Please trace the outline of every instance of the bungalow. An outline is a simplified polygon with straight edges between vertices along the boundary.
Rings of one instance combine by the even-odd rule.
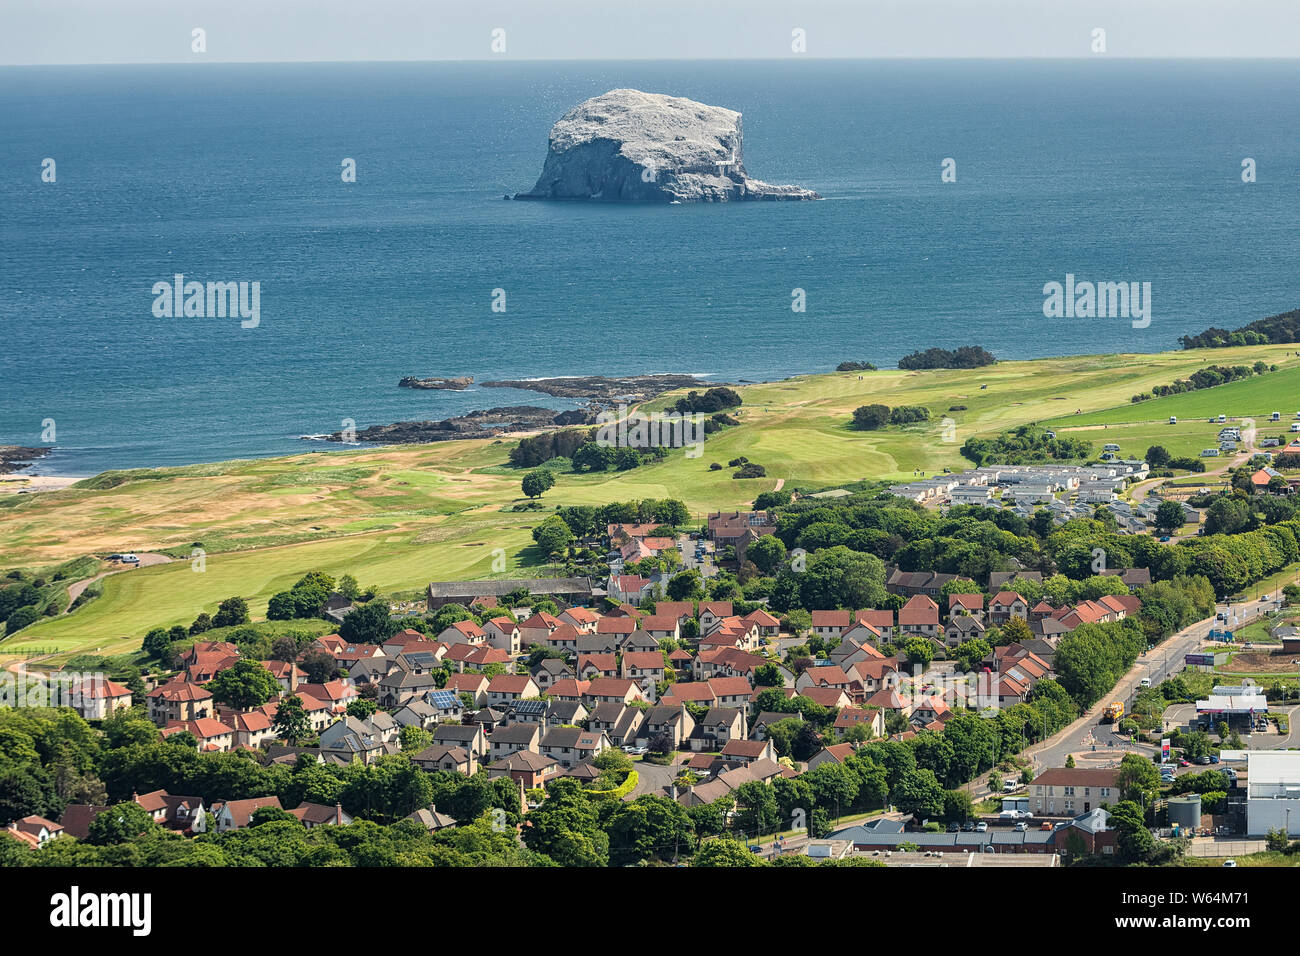
[[[56,839],[64,834],[64,828],[60,825],[38,815],[29,815],[10,823],[6,828],[7,833],[33,848],[41,848],[52,839]]]
[[[933,599],[940,597],[943,585],[956,579],[957,575],[930,571],[906,572],[896,568],[890,572],[886,582],[886,591],[908,597],[923,594]]]

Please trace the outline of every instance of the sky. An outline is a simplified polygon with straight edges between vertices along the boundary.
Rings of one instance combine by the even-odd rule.
[[[814,57],[1060,58],[1094,56],[1094,29],[1105,30],[1105,55],[1124,58],[1215,57],[1294,57],[1300,29],[1300,0],[785,0],[327,0],[0,0],[0,65],[142,63],[511,59],[700,59]],[[206,51],[193,51],[193,30],[204,30]],[[803,31],[804,50],[794,51],[796,29]]]

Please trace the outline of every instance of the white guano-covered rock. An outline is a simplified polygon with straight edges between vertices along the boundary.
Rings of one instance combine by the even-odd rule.
[[[749,178],[744,166],[741,113],[683,98],[619,88],[588,100],[566,113],[552,128],[543,172],[530,192],[517,194],[515,199],[678,202],[712,202],[754,200],[807,200],[820,198],[816,192],[795,186],[773,185]]]

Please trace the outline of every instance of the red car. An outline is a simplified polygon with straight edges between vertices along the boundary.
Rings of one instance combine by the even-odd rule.
[[[1184,759],[1179,759],[1179,767],[1186,767],[1190,766],[1189,760]]]

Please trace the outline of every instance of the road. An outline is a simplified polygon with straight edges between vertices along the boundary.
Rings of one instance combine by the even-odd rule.
[[[75,582],[68,586],[69,605],[63,613],[68,613],[72,605],[83,592],[92,584],[108,576],[132,570],[138,567],[145,567],[172,562],[173,559],[167,555],[155,553],[138,554],[139,560],[139,565],[122,565],[114,569],[102,572],[92,577]]]
[[[1101,723],[1101,715],[1106,705],[1113,700],[1128,700],[1137,689],[1142,678],[1149,678],[1153,686],[1184,669],[1184,655],[1195,650],[1205,641],[1217,621],[1214,617],[1199,622],[1170,637],[1149,653],[1142,655],[1130,670],[1117,684],[1111,693],[1101,699],[1081,717],[1046,741],[1031,746],[1025,753],[1042,769],[1064,765],[1067,755],[1091,749],[1090,739],[1115,739],[1111,725]],[[1218,606],[1217,611],[1234,614],[1243,622],[1274,608],[1274,601],[1257,600],[1242,604]]]

